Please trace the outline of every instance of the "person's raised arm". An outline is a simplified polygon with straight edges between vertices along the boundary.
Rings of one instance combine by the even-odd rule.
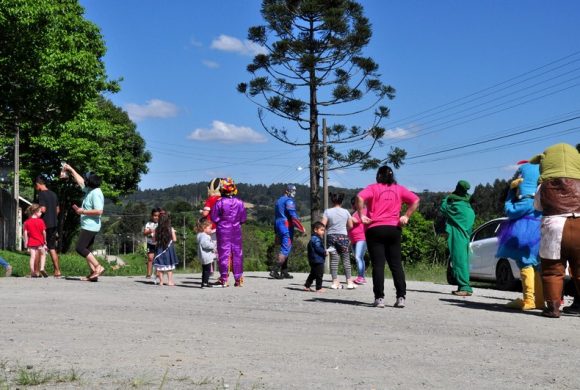
[[[73,167],[68,164],[64,163],[62,169],[68,171],[72,174],[73,178],[80,187],[83,188],[85,187],[85,183],[84,179]]]

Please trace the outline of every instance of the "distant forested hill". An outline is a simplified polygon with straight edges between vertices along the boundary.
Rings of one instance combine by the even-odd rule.
[[[188,203],[193,209],[201,208],[207,196],[207,182],[199,182],[185,185],[178,185],[163,189],[151,189],[139,191],[122,199],[122,205],[111,206],[120,210],[123,206],[129,203],[144,203],[148,208],[157,207],[165,207],[169,204],[174,204],[182,202]],[[273,206],[275,202],[284,192],[286,184],[280,183],[268,185],[256,185],[237,183],[240,198],[246,202],[251,204],[255,207],[253,213],[257,220],[265,222],[273,220]],[[473,190],[472,203],[477,216],[482,220],[487,220],[499,216],[503,216],[503,203],[507,194],[508,186],[508,181],[496,179],[493,184],[477,185]],[[436,220],[439,206],[443,198],[448,193],[424,191],[417,194],[421,199],[419,210],[426,220]],[[296,202],[299,215],[305,217],[309,215],[309,187],[304,185],[296,185],[297,189]],[[330,187],[329,192],[341,192],[345,193],[344,207],[350,209],[350,199],[361,189],[350,189]]]
[[[199,182],[185,185],[178,185],[163,189],[151,189],[139,191],[122,199],[122,203],[144,203],[149,208],[158,206],[163,207],[169,203],[182,202],[186,202],[190,204],[195,208],[201,207],[207,196],[207,182]],[[272,184],[268,186],[264,185],[255,185],[238,183],[238,196],[245,202],[253,204],[256,209],[256,215],[258,220],[272,220],[274,202],[285,192],[286,184],[280,183]],[[304,185],[296,185],[297,191],[295,200],[297,205],[297,209],[300,215],[305,217],[309,215],[309,187]],[[361,189],[346,189],[330,187],[329,192],[336,191],[345,193],[345,202],[344,206],[350,208],[350,199]]]

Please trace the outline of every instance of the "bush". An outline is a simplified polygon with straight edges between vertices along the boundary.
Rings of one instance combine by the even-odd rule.
[[[403,261],[408,264],[421,263],[443,264],[446,260],[446,243],[443,237],[435,234],[434,222],[425,219],[419,212],[415,212],[410,220],[408,225],[403,229],[401,250]]]

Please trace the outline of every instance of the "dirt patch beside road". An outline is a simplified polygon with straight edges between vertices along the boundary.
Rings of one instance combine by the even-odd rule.
[[[545,319],[539,316],[539,311],[524,313],[505,310],[502,305],[520,294],[479,288],[470,299],[450,295],[451,286],[420,282],[408,282],[407,307],[400,310],[389,306],[383,309],[372,308],[372,283],[353,290],[330,290],[321,294],[300,291],[307,275],[298,273],[293,280],[272,280],[264,273],[247,273],[245,287],[199,289],[200,275],[176,275],[176,287],[157,287],[138,277],[102,277],[99,283],[48,279],[4,278],[0,280],[2,299],[0,306],[0,387],[7,382],[13,389],[20,372],[80,373],[80,380],[48,380],[39,388],[108,388],[259,389],[326,389],[347,388],[366,389],[469,388],[473,389],[580,388],[580,378],[573,367],[578,357],[580,318]],[[391,280],[386,283],[386,303],[395,303]]]

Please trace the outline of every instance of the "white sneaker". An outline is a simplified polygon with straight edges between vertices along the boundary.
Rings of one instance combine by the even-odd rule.
[[[385,307],[384,298],[376,298],[373,304],[374,307],[383,308]]]
[[[347,287],[347,289],[355,289],[357,286],[352,282],[348,282]]]
[[[405,306],[405,298],[403,297],[398,297],[395,302],[394,307],[400,308],[404,308]]]
[[[343,285],[339,283],[338,284],[334,284],[334,283],[329,287],[332,289],[343,289]]]

